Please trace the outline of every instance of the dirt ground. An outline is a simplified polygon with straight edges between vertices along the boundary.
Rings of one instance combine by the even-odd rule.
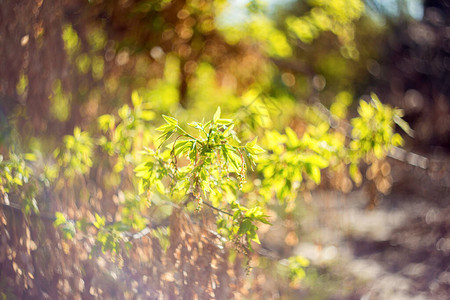
[[[315,268],[326,270],[322,274],[330,274],[334,276],[316,276],[316,282],[309,283],[310,293],[304,295],[306,299],[429,299],[450,299],[450,193],[448,172],[437,179],[424,170],[400,164],[393,166],[394,185],[389,195],[381,196],[378,206],[371,210],[367,210],[368,196],[362,188],[347,195],[337,195],[336,192],[319,191],[314,194],[311,203],[305,206],[306,213],[300,225],[303,234],[293,253],[309,258]],[[321,286],[317,281],[328,281],[330,285]],[[329,289],[320,296],[320,289]]]

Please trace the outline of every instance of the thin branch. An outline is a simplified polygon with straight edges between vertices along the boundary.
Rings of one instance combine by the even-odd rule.
[[[147,226],[143,229],[137,233],[127,232],[123,232],[123,236],[134,239],[139,239],[150,233],[152,229],[156,229],[160,227],[164,227],[168,226],[167,220],[163,220],[163,223],[153,224],[151,226]],[[0,203],[0,206],[4,209],[8,209],[12,212],[16,214],[21,214],[27,216],[18,204],[9,202],[8,204],[4,203]],[[39,218],[46,221],[52,222],[56,221],[56,217],[46,214],[36,213],[31,211],[29,216]],[[75,219],[66,219],[67,222],[75,224],[79,220]],[[110,226],[116,223],[114,222],[106,222],[105,226]],[[86,225],[94,226],[93,222],[87,222]],[[180,208],[175,203],[174,206]]]
[[[390,150],[386,155],[391,158],[413,166],[421,168],[425,170],[429,169],[430,161],[428,158],[415,153],[406,151],[398,147],[392,146]],[[345,120],[341,120],[336,117],[323,105],[319,102],[315,102],[313,107],[315,108],[326,117],[328,122],[331,127],[336,128],[340,125],[343,127],[343,132],[348,138],[352,137],[353,126],[346,121]]]
[[[26,216],[19,204],[13,203],[7,203],[9,204],[4,203],[0,203],[1,206],[5,209],[9,209],[13,212],[17,213],[22,214],[25,216]],[[49,221],[53,222],[57,219],[53,216],[52,216],[44,214],[36,213],[33,211],[31,211],[29,216],[36,217]]]
[[[221,209],[214,206],[210,203],[206,201],[203,201],[203,205],[204,204],[213,209],[224,214],[231,216],[233,216],[233,214],[227,211]]]
[[[201,141],[197,138],[193,136],[186,131],[181,127],[178,125],[177,124],[177,129],[181,131],[182,135],[183,135],[194,140],[203,146],[204,146],[203,142]]]

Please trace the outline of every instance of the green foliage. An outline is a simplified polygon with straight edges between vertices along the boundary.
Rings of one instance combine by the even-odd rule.
[[[63,31],[62,37],[64,42],[64,47],[67,52],[69,56],[73,56],[79,49],[80,47],[80,43],[78,35],[71,25],[68,24],[64,26]]]
[[[146,286],[192,288],[182,279],[193,278],[199,285],[202,277],[183,273],[190,262],[203,260],[215,272],[199,289],[209,293],[240,259],[237,251],[252,257],[265,254],[269,220],[288,230],[279,260],[268,254],[294,290],[299,287],[309,262],[301,257],[288,257],[300,234],[297,221],[302,196],[321,185],[349,192],[355,183],[358,187],[365,178],[374,182],[378,191],[388,191],[390,166],[384,159],[391,148],[402,144],[402,138],[393,132],[395,123],[411,136],[411,130],[401,118],[402,112],[383,104],[373,94],[371,102],[359,102],[358,116],[351,121],[353,132],[349,135],[347,118],[354,113],[352,103],[372,75],[377,76],[378,45],[383,29],[366,14],[363,0],[324,0],[290,1],[276,7],[258,0],[247,1],[243,22],[227,22],[226,6],[237,1],[146,1],[82,1],[76,4],[81,20],[66,19],[73,7],[57,5],[39,9],[39,16],[24,24],[20,8],[12,16],[18,16],[11,26],[22,38],[16,46],[17,63],[11,64],[11,80],[4,81],[9,95],[0,95],[7,104],[0,114],[0,201],[20,206],[25,215],[24,222],[31,226],[29,215],[41,212],[44,219],[56,209],[54,225],[68,242],[62,242],[62,252],[78,253],[74,265],[77,272],[67,272],[57,281],[76,290],[78,281],[64,275],[88,272],[84,258],[100,255],[114,259],[127,255],[127,270],[137,276],[147,274]],[[106,297],[110,289],[94,289],[101,280],[84,273],[85,291]],[[180,269],[183,274],[164,280],[162,275],[163,264]],[[36,268],[41,256],[29,260],[41,275],[53,270],[44,265],[45,272]],[[226,253],[230,243],[236,251],[222,261],[215,259]],[[47,245],[47,237],[38,229],[32,234]],[[25,240],[13,250],[18,254],[30,244]],[[231,289],[238,289],[239,275],[235,273]],[[40,72],[54,81],[41,84]],[[269,275],[257,277],[256,282],[275,279]],[[45,64],[53,55],[61,63]],[[361,164],[369,165],[364,175],[360,171]],[[132,244],[138,248],[135,252],[126,252]],[[63,136],[68,128],[74,128],[73,134]],[[1,283],[19,282],[9,278]],[[27,277],[27,269],[22,269],[22,277]]]
[[[166,124],[156,129],[161,132],[159,139],[160,145],[157,151],[146,149],[144,159],[135,169],[136,175],[139,179],[139,194],[151,191],[171,198],[174,202],[185,205],[193,201],[198,212],[203,208],[204,203],[218,212],[220,216],[217,223],[219,232],[234,240],[246,254],[251,247],[250,241],[260,242],[256,232],[257,228],[254,223],[259,222],[267,223],[267,216],[262,213],[261,208],[256,207],[249,209],[239,204],[237,197],[245,181],[247,166],[254,167],[256,156],[265,151],[256,144],[256,138],[242,146],[240,141],[235,132],[233,120],[222,118],[219,107],[210,122],[192,122],[187,125],[198,134],[190,134],[187,130],[180,126],[177,119],[163,115]],[[173,136],[175,140],[166,146],[166,150],[159,150]]]
[[[66,135],[63,140],[64,146],[55,150],[54,155],[58,162],[58,166],[63,170],[65,177],[70,179],[77,175],[87,174],[92,166],[92,153],[94,144],[88,132],[82,132],[79,127],[74,127],[74,135]]]
[[[261,243],[257,234],[258,227],[254,224],[258,222],[266,224],[270,224],[266,219],[270,216],[265,215],[260,207],[254,207],[249,209],[233,201],[230,205],[233,213],[230,219],[225,216],[221,216],[217,221],[218,232],[230,240],[232,240],[237,250],[247,254],[253,250],[251,243],[253,241],[259,244]]]
[[[74,237],[75,233],[75,225],[73,222],[67,221],[65,217],[62,213],[56,211],[55,216],[56,220],[53,223],[55,227],[60,227],[63,234],[63,236],[67,239],[71,239]]]
[[[142,178],[139,185],[141,194],[144,190],[149,190],[152,186],[160,187],[159,192],[165,193],[162,182],[166,177],[170,177],[176,186],[182,189],[185,194],[192,193],[197,201],[201,204],[201,199],[211,192],[215,193],[220,184],[236,189],[231,183],[236,181],[231,180],[228,173],[233,172],[238,176],[241,187],[244,179],[247,163],[244,156],[250,164],[254,164],[254,155],[263,150],[253,141],[248,143],[244,146],[239,146],[240,141],[235,134],[233,120],[220,118],[220,107],[216,112],[212,121],[205,123],[194,122],[187,124],[198,131],[198,137],[193,136],[180,126],[175,118],[163,116],[167,124],[161,126],[156,129],[162,133],[159,138],[160,147],[173,136],[177,136],[175,141],[165,147],[169,149],[161,153],[148,149],[146,151],[147,159],[138,166],[135,170],[138,177]],[[178,169],[178,157],[186,157],[190,163]]]
[[[142,230],[148,223],[143,214],[149,206],[161,206],[167,200],[176,204],[190,207],[190,203],[194,203],[195,210],[199,211],[206,205],[218,213],[218,232],[235,243],[236,248],[245,253],[252,251],[251,241],[259,242],[256,223],[260,222],[268,224],[267,217],[259,206],[248,208],[239,203],[239,196],[244,184],[248,166],[253,170],[258,155],[264,152],[255,138],[244,144],[238,139],[233,120],[221,117],[221,111],[219,107],[210,122],[190,122],[187,129],[183,128],[175,118],[163,115],[166,124],[156,128],[161,133],[157,141],[159,145],[156,151],[146,147],[144,151],[137,151],[142,145],[137,138],[143,133],[150,134],[150,127],[145,124],[155,116],[136,92],[132,94],[133,109],[126,105],[118,110],[119,121],[112,115],[102,115],[98,119],[100,135],[96,143],[110,156],[115,158],[116,162],[113,167],[113,173],[123,173],[129,166],[138,163],[134,169],[137,179],[137,196],[127,191],[122,208],[122,221],[106,225],[105,218],[95,213],[95,221],[91,223],[81,220],[75,223],[67,220],[61,213],[57,213],[54,225],[60,228],[65,238],[72,238],[76,232],[76,228],[86,233],[89,226],[96,228],[96,241],[100,250],[118,254],[124,245],[128,247],[127,237],[123,233],[130,230]],[[58,148],[54,154],[66,178],[87,175],[93,165],[94,145],[93,140],[88,133],[75,128],[74,135],[64,137],[64,147]],[[170,138],[174,141],[168,144]]]
[[[399,146],[403,144],[403,140],[401,136],[393,133],[394,117],[399,119],[402,115],[401,110],[393,109],[388,106],[381,103],[375,94],[372,94],[372,101],[368,103],[362,100],[358,109],[359,117],[352,119],[352,124],[354,128],[352,132],[353,141],[349,144],[355,156],[360,157],[366,157],[372,154],[376,156],[376,158],[381,159],[385,157],[391,146]]]
[[[59,121],[63,122],[67,121],[70,116],[70,101],[71,95],[64,92],[60,80],[55,80],[52,87],[52,94],[50,98],[51,104],[50,110],[53,116]]]
[[[361,160],[371,161],[372,157],[383,159],[390,147],[401,142],[399,135],[393,133],[394,119],[408,130],[400,118],[401,112],[384,105],[373,95],[372,103],[360,102],[359,117],[352,119],[353,130],[352,139],[348,142],[341,133],[331,128],[324,119],[318,118],[312,110],[306,113],[316,124],[307,126],[305,131],[300,135],[287,126],[282,134],[276,130],[265,130],[262,141],[266,151],[258,145],[256,137],[243,144],[238,136],[252,136],[243,130],[242,122],[237,128],[234,120],[222,117],[221,108],[217,109],[212,119],[207,122],[191,122],[184,126],[175,118],[163,115],[165,124],[158,127],[159,137],[154,136],[152,123],[155,114],[151,107],[137,92],[133,92],[131,99],[133,106],[123,105],[116,115],[108,114],[97,117],[98,129],[92,134],[75,126],[74,134],[65,136],[63,140],[64,145],[54,151],[57,165],[45,167],[39,176],[40,182],[49,187],[58,175],[58,167],[66,179],[73,180],[74,176],[87,176],[94,165],[95,147],[96,143],[112,160],[112,173],[123,174],[134,168],[136,180],[132,180],[134,187],[124,193],[121,209],[122,221],[105,224],[105,218],[95,213],[95,219],[92,223],[82,220],[77,222],[67,221],[61,213],[56,214],[55,226],[60,228],[65,238],[73,238],[77,228],[87,234],[89,226],[95,228],[98,249],[118,253],[130,245],[124,232],[143,230],[148,223],[146,214],[149,207],[163,207],[165,202],[178,206],[185,206],[188,211],[200,211],[205,205],[217,213],[217,232],[232,242],[238,250],[248,254],[252,249],[252,241],[259,243],[258,223],[269,224],[264,210],[270,205],[277,205],[295,201],[300,190],[309,189],[320,184],[322,171],[328,168],[335,169],[344,162],[348,167],[349,174],[358,185],[363,180],[358,167]],[[35,180],[33,185],[21,188],[33,178],[33,172],[28,162],[36,159],[35,154],[26,154],[23,158],[11,153],[9,160],[0,162],[2,177],[2,188],[8,193],[20,191],[25,204],[25,211],[38,211],[35,196],[39,191]],[[247,169],[251,169],[253,178],[260,178],[260,184],[249,183],[254,190],[245,189]],[[248,114],[250,121],[269,111],[258,108]],[[338,111],[344,111],[349,103],[347,95],[342,95],[342,108]],[[143,147],[156,142],[158,147]],[[266,124],[272,124],[268,114]],[[295,276],[300,277],[301,271]]]
[[[129,227],[123,225],[120,221],[112,225],[105,226],[105,218],[101,217],[96,214],[95,216],[96,220],[93,225],[98,229],[96,239],[96,246],[103,252],[109,252],[113,254],[117,255],[126,250],[131,246],[130,242],[124,237],[123,233],[129,229]]]
[[[126,104],[121,107],[118,111],[118,118],[111,114],[107,114],[103,115],[98,118],[98,125],[102,135],[98,140],[98,143],[108,155],[118,158],[113,169],[115,173],[121,172],[125,165],[132,163],[134,155],[135,149],[139,148],[140,143],[148,143],[150,136],[147,131],[149,122],[153,119],[155,115],[148,102],[144,102],[141,96],[135,90],[131,97],[133,108]],[[145,134],[146,137],[141,137]]]
[[[338,150],[336,146],[342,146],[342,144],[334,145],[337,143],[331,134],[325,132],[321,134],[320,138],[316,137],[312,129],[311,132],[306,132],[301,138],[289,127],[285,129],[285,134],[281,134],[275,131],[268,131],[265,138],[269,152],[270,153],[260,160],[258,169],[263,175],[261,194],[267,201],[270,201],[274,193],[277,200],[282,202],[295,200],[298,191],[304,181],[310,180],[316,184],[319,184],[321,180],[321,170],[329,166],[331,161],[338,155]],[[324,130],[329,129],[325,125]]]
[[[292,284],[296,285],[301,282],[306,275],[304,268],[309,266],[310,262],[305,258],[301,256],[293,256],[288,259],[289,277]]]
[[[21,201],[24,211],[28,215],[30,212],[39,213],[39,209],[37,205],[36,197],[38,194],[39,183],[30,165],[31,162],[36,160],[36,155],[32,153],[27,153],[22,156],[14,153],[9,153],[9,159],[5,160],[1,154],[0,157],[0,194],[6,193],[6,197],[7,203],[9,203],[8,194],[16,195]]]
[[[360,0],[355,0],[347,1],[341,0],[337,1],[321,0],[308,1],[312,8],[309,12],[299,17],[295,16],[289,16],[286,20],[286,24],[289,31],[293,33],[303,42],[309,44],[319,37],[322,32],[329,31],[336,35],[339,41],[342,45],[341,51],[345,57],[357,59],[359,55],[354,42],[354,37],[355,33],[354,22],[360,18],[364,10],[364,3]]]
[[[384,159],[391,147],[401,145],[403,141],[400,135],[393,132],[394,119],[409,133],[409,128],[401,118],[401,111],[382,104],[373,94],[371,104],[361,100],[358,110],[360,116],[352,120],[353,130],[351,140],[347,140],[342,133],[331,128],[325,120],[320,118],[316,119],[311,118],[311,122],[317,122],[315,126],[308,126],[301,137],[288,126],[284,134],[274,131],[266,131],[263,144],[268,151],[259,161],[258,171],[262,174],[262,183],[259,193],[264,198],[266,203],[271,203],[273,199],[280,202],[295,200],[299,190],[309,189],[320,184],[322,170],[327,169],[342,172],[343,164],[348,169],[348,173],[357,185],[361,185],[362,177],[358,167],[362,161],[371,162]],[[342,104],[336,103],[343,106],[338,111],[345,116],[346,106],[350,102],[342,95]],[[309,115],[313,115],[312,110]]]

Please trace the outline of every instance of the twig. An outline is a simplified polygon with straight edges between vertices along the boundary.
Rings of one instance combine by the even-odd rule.
[[[425,170],[429,168],[429,160],[428,158],[415,153],[406,151],[398,147],[392,146],[387,156],[396,160],[412,165],[412,166],[421,168]],[[344,120],[340,120],[333,115],[327,108],[317,101],[314,106],[318,111],[327,117],[329,125],[334,128],[338,127],[339,124],[344,128],[344,133],[347,137],[351,137],[353,126]]]
[[[128,232],[123,232],[123,236],[135,239],[139,239],[150,233],[152,229],[157,229],[155,228],[163,227],[169,225],[164,222],[159,224],[154,224],[150,226],[146,226],[145,228],[140,231],[136,233]],[[18,204],[14,203],[0,203],[1,207],[8,209],[12,212],[17,214],[21,214],[25,216],[25,214]],[[56,217],[45,214],[38,214],[34,212],[30,212],[30,216],[35,217],[42,219],[46,221],[52,222],[56,221]],[[79,220],[73,219],[66,219],[67,222],[75,224]],[[109,226],[114,224],[116,222],[107,222],[105,225]],[[86,225],[94,226],[93,222],[87,222]],[[173,205],[177,207],[179,206]]]
[[[233,216],[233,214],[227,211],[225,211],[221,209],[214,206],[208,202],[207,201],[203,201],[203,205],[204,204],[213,209],[222,213],[226,214],[230,216]]]
[[[25,215],[25,214],[22,209],[18,204],[12,203],[7,204],[5,203],[0,203],[1,206],[5,208],[9,209],[14,212],[17,213]],[[30,216],[36,217],[49,221],[53,222],[57,219],[53,216],[52,216],[44,214],[36,213],[34,211],[30,211]]]

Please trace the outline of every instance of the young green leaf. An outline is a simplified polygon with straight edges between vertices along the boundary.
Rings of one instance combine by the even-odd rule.
[[[176,126],[178,125],[178,121],[174,118],[169,116],[163,115],[162,115],[166,122],[171,125]]]
[[[213,119],[214,123],[218,123],[217,122],[220,118],[221,115],[221,111],[220,107],[218,107],[213,117]]]

